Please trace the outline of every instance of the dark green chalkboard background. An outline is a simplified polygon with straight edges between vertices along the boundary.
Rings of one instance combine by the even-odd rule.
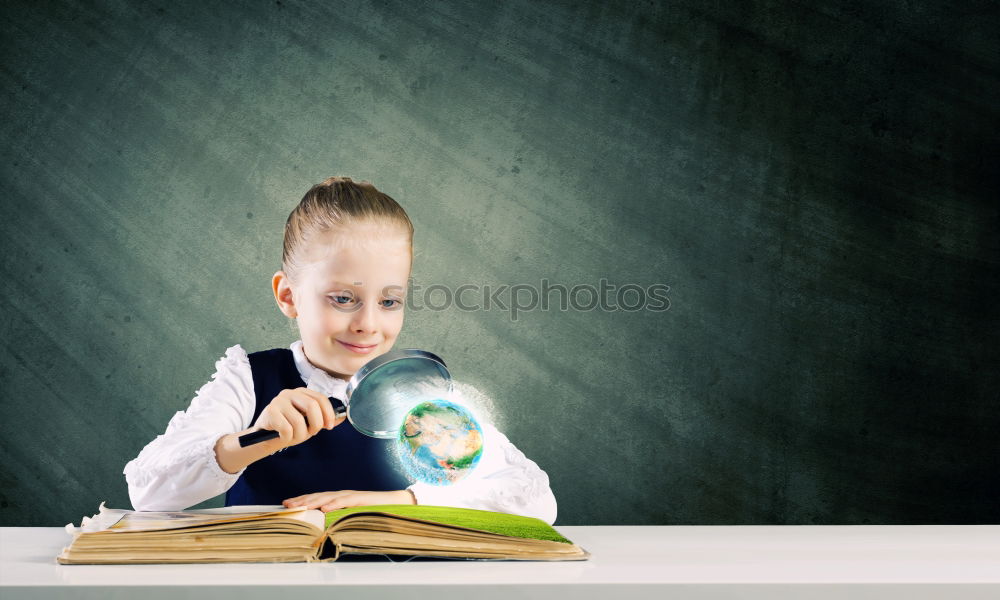
[[[490,393],[503,431],[552,478],[561,524],[982,523],[1000,521],[998,365],[1000,275],[998,17],[994,2],[686,2],[668,3],[302,2],[274,2],[4,2],[2,32],[0,179],[2,202],[0,525],[62,525],[107,504],[129,506],[122,468],[211,375],[216,360],[235,342],[253,350],[287,345],[296,337],[270,298],[269,277],[278,267],[283,219],[309,186],[335,173],[370,180],[406,206],[417,227],[415,281],[421,285],[590,284],[668,285],[667,311],[532,311],[411,311],[400,344],[438,351],[457,377]]]

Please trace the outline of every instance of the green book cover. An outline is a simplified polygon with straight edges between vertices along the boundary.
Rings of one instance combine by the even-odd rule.
[[[326,527],[328,528],[336,522],[356,514],[383,514],[465,528],[518,538],[542,540],[571,544],[572,542],[559,534],[556,530],[546,523],[536,518],[472,509],[437,506],[407,505],[378,505],[342,509],[326,513]]]

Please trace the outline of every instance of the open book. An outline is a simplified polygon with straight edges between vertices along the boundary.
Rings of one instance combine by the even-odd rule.
[[[116,564],[238,562],[305,562],[335,560],[345,554],[397,555],[468,559],[536,560],[584,560],[590,555],[541,520],[502,513],[448,507],[413,505],[384,505],[349,508],[326,513],[301,508],[263,507],[238,507],[179,512],[139,512],[104,508],[102,503],[99,514],[83,520],[79,528],[66,525],[74,540],[56,559],[62,564]]]

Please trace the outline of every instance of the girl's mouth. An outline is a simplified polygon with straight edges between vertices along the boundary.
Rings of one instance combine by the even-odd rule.
[[[372,352],[377,346],[377,344],[367,345],[356,345],[337,340],[340,344],[349,350],[355,353],[360,354],[367,354]]]

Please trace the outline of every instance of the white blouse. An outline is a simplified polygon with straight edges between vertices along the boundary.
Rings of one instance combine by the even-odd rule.
[[[250,428],[256,404],[251,368],[246,351],[236,344],[218,361],[212,379],[200,388],[186,411],[176,413],[170,421],[164,434],[157,436],[123,469],[134,509],[164,511],[181,510],[226,492],[243,473],[228,474],[218,465],[213,447],[221,436]],[[551,524],[556,520],[557,505],[546,474],[491,424],[483,422],[484,452],[479,463],[468,476],[451,485],[439,486],[418,482],[409,487],[419,504],[463,507],[536,517]],[[299,374],[309,388],[345,401],[347,381],[333,377],[307,360],[299,340],[290,345]]]

